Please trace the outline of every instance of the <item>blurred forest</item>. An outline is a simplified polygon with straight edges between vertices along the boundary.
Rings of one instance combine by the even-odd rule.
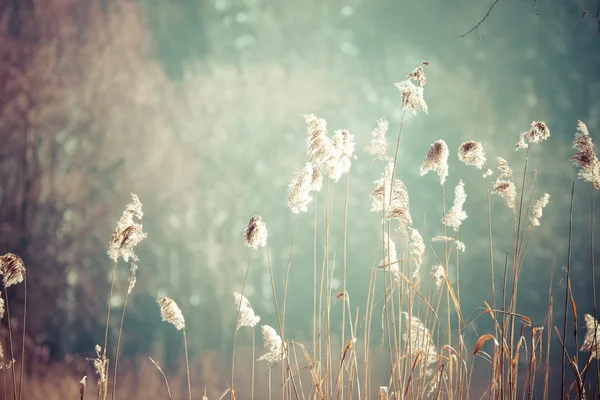
[[[538,185],[553,196],[543,228],[530,247],[531,268],[524,273],[522,285],[539,284],[540,289],[523,292],[523,315],[545,311],[550,273],[540,282],[540,269],[548,270],[555,257],[565,257],[566,233],[557,243],[556,232],[566,232],[570,183],[576,174],[567,161],[577,119],[585,120],[596,140],[600,125],[600,42],[593,13],[581,19],[583,1],[501,2],[477,31],[460,38],[484,16],[490,6],[465,0],[453,2],[410,2],[379,0],[286,1],[246,0],[52,0],[1,0],[0,11],[0,253],[12,252],[22,256],[28,272],[27,327],[31,342],[49,359],[62,360],[72,355],[91,356],[95,344],[101,342],[111,266],[106,253],[108,239],[132,191],[140,197],[145,213],[143,224],[149,238],[139,247],[140,266],[137,285],[126,314],[123,357],[134,357],[160,353],[173,365],[181,354],[168,348],[177,331],[156,329],[161,322],[155,304],[156,296],[175,296],[187,319],[193,354],[208,349],[222,355],[230,350],[235,315],[231,292],[240,288],[248,255],[241,236],[249,217],[260,213],[270,229],[276,278],[283,277],[295,218],[285,206],[287,183],[304,158],[305,128],[301,114],[314,113],[326,119],[332,128],[347,128],[357,136],[357,148],[362,150],[377,119],[387,117],[396,132],[401,114],[400,99],[393,86],[423,59],[429,61],[427,99],[431,115],[419,119],[409,118],[400,166],[415,208],[413,216],[424,236],[431,236],[426,219],[436,220],[440,207],[421,186],[417,168],[430,143],[442,136],[454,150],[465,139],[481,140],[489,153],[512,160],[516,136],[534,120],[545,120],[554,134],[554,144],[531,153],[532,162],[538,162]],[[381,172],[360,150],[360,164],[353,165],[348,244],[352,262],[348,290],[361,298],[376,239],[378,220],[368,214],[368,193]],[[478,282],[489,278],[485,265],[487,237],[464,231],[467,252],[472,249],[463,283],[467,311],[479,307],[489,294]],[[311,282],[312,244],[310,217],[299,224],[292,268],[293,280]],[[273,312],[267,270],[252,270],[247,290],[264,319]],[[302,312],[307,297],[300,284],[291,289],[288,313],[298,317],[289,323],[289,336],[307,337],[311,315]],[[477,186],[478,172],[461,170],[469,195],[466,212],[476,214],[477,204],[486,194]],[[23,287],[10,288],[11,314],[18,330],[23,306]],[[119,315],[129,270],[124,264],[118,270],[114,314]],[[576,225],[585,229],[588,216],[583,209],[575,215]],[[474,232],[485,228],[485,220],[467,220]],[[332,227],[332,242],[339,240],[341,221]],[[576,262],[584,269],[589,254],[581,254]],[[587,246],[585,234],[574,245]],[[585,281],[572,283],[586,291]],[[499,221],[497,231],[508,228]]]

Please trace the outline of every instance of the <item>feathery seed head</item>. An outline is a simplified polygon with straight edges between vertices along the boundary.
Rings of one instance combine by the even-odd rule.
[[[579,132],[577,133],[573,142],[573,148],[577,149],[577,151],[570,160],[576,167],[581,168],[578,172],[578,178],[590,183],[595,189],[600,190],[600,161],[598,160],[593,142],[590,136],[586,125],[582,121],[578,121],[577,129]]]
[[[589,314],[585,314],[584,317],[585,319],[586,331],[583,344],[580,349],[580,351],[585,351],[590,352],[592,358],[598,358],[600,351],[600,328],[597,320],[593,316]]]
[[[12,253],[8,253],[0,257],[0,272],[3,276],[3,282],[5,287],[9,287],[15,284],[22,282],[26,274],[26,270],[23,263],[22,259],[18,256]]]
[[[428,107],[423,97],[423,87],[415,85],[410,79],[408,79],[401,82],[394,84],[400,90],[402,97],[402,108],[405,110],[412,110],[413,115],[416,115],[418,109],[421,108],[426,115],[428,112]]]
[[[512,179],[513,175],[513,171],[512,170],[509,166],[507,161],[501,157],[497,157],[498,167],[500,174],[498,177],[500,179]]]
[[[128,279],[128,283],[127,294],[130,294],[136,283],[136,272],[138,268],[137,264],[136,263],[132,263],[131,265],[129,278]]]
[[[94,368],[99,378],[99,382],[102,383],[106,381],[106,375],[107,359],[101,354],[102,350],[100,345],[96,344],[95,349],[96,357],[93,361]]]
[[[531,232],[536,226],[540,226],[539,218],[541,218],[543,214],[543,209],[549,202],[550,195],[546,192],[536,203],[533,210],[532,214],[530,217],[531,224],[529,228]]]
[[[431,145],[427,155],[424,160],[420,168],[420,175],[423,176],[429,171],[433,171],[437,173],[440,179],[440,184],[443,185],[448,174],[448,159],[449,153],[447,144],[442,140],[438,140]]]
[[[461,224],[463,220],[467,219],[467,213],[463,210],[463,206],[466,200],[466,194],[464,188],[464,184],[462,180],[460,180],[458,185],[455,188],[455,196],[453,205],[449,211],[444,215],[441,221],[444,225],[452,227],[456,232]]]
[[[420,87],[424,86],[426,82],[426,78],[424,74],[423,66],[429,65],[429,63],[425,61],[423,61],[420,65],[415,68],[411,73],[407,75],[407,78],[413,80],[417,81]]]
[[[251,218],[249,222],[245,231],[245,242],[246,246],[256,249],[259,247],[266,247],[268,234],[266,223],[262,219],[260,216],[256,215]]]
[[[163,321],[169,322],[175,326],[177,330],[185,329],[185,322],[184,317],[179,307],[173,299],[166,297],[162,297],[156,301],[159,306],[161,315]]]
[[[326,171],[330,179],[336,182],[340,179],[343,174],[348,173],[351,165],[351,161],[355,150],[355,140],[353,135],[346,130],[337,130],[332,138],[331,142],[333,150],[329,158],[326,163]]]
[[[467,141],[460,146],[458,156],[460,160],[469,166],[474,166],[478,169],[483,169],[486,164],[486,159],[485,152],[481,143],[474,141]]]
[[[288,205],[293,213],[306,212],[308,204],[312,199],[310,195],[311,190],[322,185],[322,179],[320,173],[316,172],[317,168],[313,167],[312,163],[308,162],[294,174],[291,182],[288,187]]]
[[[143,216],[142,207],[138,197],[132,193],[132,200],[126,206],[121,218],[118,222],[110,238],[107,254],[113,261],[117,262],[118,258],[122,257],[125,262],[128,262],[130,258],[137,260],[134,250],[139,243],[148,236],[144,232],[141,224],[134,222],[134,217],[140,220]]]
[[[415,267],[412,274],[411,278],[414,280],[419,277],[420,268],[422,264],[425,251],[425,247],[422,236],[420,234],[417,229],[409,228],[410,241],[409,248],[409,255],[411,259],[415,261]]]
[[[1,296],[0,299],[0,320],[4,317],[5,307],[5,303],[3,298]]]
[[[438,264],[439,265],[434,265],[432,268],[432,277],[437,288],[438,290],[441,286],[445,278],[445,272],[444,267]]]
[[[388,145],[387,140],[385,136],[388,130],[389,125],[388,121],[383,118],[377,121],[377,127],[370,132],[371,139],[369,145],[365,147],[365,151],[370,154],[376,156],[375,160],[386,160],[389,156],[387,155]]]
[[[327,133],[326,123],[325,119],[319,118],[313,114],[306,114],[304,116],[308,131],[307,150],[310,162],[316,167],[320,168],[331,157],[332,149],[332,145]]]
[[[550,132],[545,122],[538,122],[534,121],[531,123],[531,127],[528,131],[521,133],[519,141],[517,142],[515,150],[523,149],[527,148],[529,144],[534,143],[538,143],[545,140],[550,136]]]
[[[261,328],[262,335],[264,343],[264,347],[269,351],[258,359],[258,361],[264,360],[268,362],[273,365],[282,360],[286,357],[285,351],[282,339],[273,328],[267,325],[263,325]]]
[[[504,199],[508,207],[514,211],[512,212],[516,212],[516,190],[514,182],[497,178],[493,185],[492,190],[494,194],[497,194]]]
[[[238,329],[241,327],[255,327],[258,323],[260,321],[260,317],[255,315],[254,311],[251,306],[247,298],[239,293],[233,292],[234,300],[238,310],[239,314],[239,318],[236,329]]]

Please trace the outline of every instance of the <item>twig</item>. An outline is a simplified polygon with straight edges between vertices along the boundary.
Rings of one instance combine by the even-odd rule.
[[[499,1],[500,0],[495,0],[493,4],[492,4],[487,12],[483,18],[471,29],[467,32],[464,34],[460,36],[463,37],[464,37],[468,35],[477,29],[489,16],[492,10]]]

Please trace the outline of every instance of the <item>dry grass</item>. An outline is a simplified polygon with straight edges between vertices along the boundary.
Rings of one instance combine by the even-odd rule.
[[[464,249],[460,234],[461,225],[469,222],[461,206],[467,200],[462,180],[455,191],[455,200],[447,197],[448,157],[455,154],[442,139],[435,142],[423,161],[421,176],[430,171],[439,174],[433,183],[430,176],[423,178],[440,197],[440,212],[436,240],[421,237],[410,215],[409,190],[401,179],[405,172],[397,169],[397,161],[403,152],[401,141],[404,119],[400,125],[394,146],[381,145],[386,138],[382,122],[370,148],[383,163],[383,175],[372,194],[374,217],[382,220],[375,247],[366,304],[355,304],[346,288],[348,267],[346,238],[351,164],[355,150],[354,137],[344,129],[329,135],[324,121],[307,114],[309,162],[294,178],[288,201],[292,212],[298,214],[292,233],[283,292],[277,294],[265,224],[256,238],[258,216],[252,219],[245,235],[250,252],[246,275],[254,268],[268,269],[276,318],[262,326],[266,355],[247,343],[256,335],[254,324],[243,325],[235,335],[230,373],[220,358],[210,352],[198,358],[200,365],[188,363],[184,316],[172,300],[168,311],[161,300],[163,318],[183,331],[186,360],[179,372],[165,376],[171,392],[161,380],[155,364],[145,359],[122,363],[121,373],[112,372],[113,349],[106,346],[110,323],[107,315],[103,349],[98,351],[97,384],[89,377],[85,398],[185,398],[198,398],[206,391],[208,398],[354,399],[488,398],[505,399],[554,397],[559,375],[561,397],[581,398],[598,396],[598,369],[591,356],[597,352],[596,334],[585,335],[590,356],[578,351],[582,337],[576,333],[584,314],[596,313],[595,295],[593,310],[578,310],[571,286],[571,228],[568,235],[569,256],[549,291],[547,315],[533,319],[518,312],[519,281],[530,240],[538,224],[544,224],[529,160],[530,146],[543,146],[550,133],[545,123],[535,122],[516,141],[523,154],[523,172],[513,173],[501,159],[498,174],[490,179],[487,170],[492,167],[489,155],[483,156],[484,146],[478,149],[478,162],[466,162],[484,171],[482,181],[488,200],[480,214],[468,217],[488,219],[488,241],[490,258],[490,298],[482,299],[478,315],[465,315],[461,307],[460,258]],[[33,358],[24,363],[25,341],[19,358],[10,324],[8,334],[15,364],[4,375],[2,390],[13,394],[12,398],[64,398],[77,396],[81,376],[93,374],[90,364],[79,360],[69,365],[58,365]],[[300,343],[285,333],[288,286],[294,285],[290,273],[298,221],[302,217],[314,224],[313,258],[312,340]],[[135,263],[135,248],[143,239],[141,204],[134,195],[110,241],[109,255],[115,263]],[[399,86],[404,109],[424,117],[426,111],[423,63]],[[491,226],[495,218],[513,219],[513,248],[494,250]],[[480,319],[489,319],[493,328],[488,332],[479,332],[474,343],[467,342],[465,333]],[[433,277],[421,266],[425,251],[436,260]],[[332,221],[341,222],[344,228],[340,240],[331,240]],[[506,205],[492,209],[490,197],[494,193],[504,198]],[[15,369],[30,365],[26,381],[16,378]],[[3,265],[5,287],[13,283],[9,264]],[[493,265],[493,251],[503,252],[505,264]],[[562,364],[550,361],[552,349],[562,354]],[[564,319],[554,321],[553,312],[563,305]],[[341,305],[341,320],[332,319],[332,308]],[[344,196],[343,208],[334,208],[334,197]],[[261,266],[254,252],[264,252],[267,263]],[[333,281],[341,278],[341,292],[334,292]],[[113,286],[107,302],[110,312]],[[503,280],[494,281],[499,270]],[[593,233],[593,196],[591,217]],[[238,311],[237,323],[244,309]],[[166,324],[161,329],[174,329]],[[590,239],[593,256],[593,235]],[[592,261],[592,282],[595,286]]]

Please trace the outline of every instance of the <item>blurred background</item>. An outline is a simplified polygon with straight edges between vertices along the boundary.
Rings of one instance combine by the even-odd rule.
[[[306,0],[301,1],[233,0],[1,0],[0,9],[0,253],[13,252],[22,257],[28,272],[27,319],[28,344],[37,358],[26,367],[32,376],[43,376],[42,366],[58,363],[76,375],[88,370],[84,357],[94,357],[94,345],[102,342],[112,263],[106,254],[108,240],[132,191],[140,197],[145,215],[142,223],[149,237],[138,247],[138,280],[127,307],[122,350],[123,374],[137,370],[137,360],[160,359],[166,371],[177,371],[183,354],[179,332],[161,322],[155,301],[160,295],[175,298],[186,318],[194,378],[202,386],[226,388],[235,321],[232,291],[240,291],[249,254],[242,236],[249,218],[257,213],[266,220],[277,291],[281,293],[296,216],[286,207],[287,186],[293,174],[306,160],[306,128],[302,114],[313,113],[327,120],[330,130],[346,128],[357,137],[357,153],[351,171],[348,211],[348,291],[355,307],[364,307],[380,218],[370,213],[370,193],[383,168],[362,151],[379,117],[390,120],[390,141],[394,141],[402,114],[401,97],[395,86],[424,59],[429,62],[425,92],[430,114],[407,115],[396,175],[407,184],[415,226],[427,240],[441,234],[440,186],[434,176],[419,177],[419,166],[432,142],[443,138],[450,147],[450,170],[446,193],[463,178],[468,196],[461,236],[468,250],[461,257],[462,314],[470,315],[490,299],[484,183],[480,172],[458,163],[456,156],[460,142],[480,140],[492,161],[497,155],[508,159],[518,177],[525,155],[513,150],[518,137],[534,120],[547,122],[553,137],[531,150],[529,164],[538,171],[535,199],[547,191],[552,197],[529,247],[520,285],[518,309],[536,324],[543,323],[552,273],[562,276],[567,254],[570,190],[577,171],[568,163],[577,120],[585,121],[595,142],[600,144],[600,45],[597,0],[490,1]],[[299,219],[292,259],[285,336],[309,342],[312,313],[306,306],[312,299],[312,218],[310,210]],[[572,265],[578,309],[591,314],[591,289],[589,283],[589,185],[576,184]],[[246,294],[265,324],[276,325],[265,251],[255,253]],[[504,252],[512,247],[512,218],[501,199],[493,198],[496,266],[504,264]],[[340,210],[332,224],[332,253],[341,254],[344,184],[334,186]],[[112,322],[118,323],[129,271],[125,264],[118,265]],[[22,330],[23,286],[9,288],[13,329]],[[434,257],[428,251],[422,273],[425,286]],[[493,6],[482,25],[464,37]],[[116,331],[112,325],[110,340],[114,345]],[[6,336],[6,317],[1,325]]]

